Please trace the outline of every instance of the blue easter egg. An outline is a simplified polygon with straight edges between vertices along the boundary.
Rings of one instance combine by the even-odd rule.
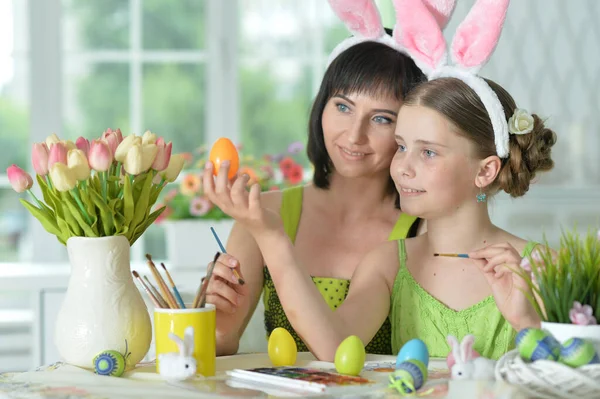
[[[398,354],[396,362],[396,368],[398,368],[400,364],[408,360],[417,360],[424,364],[427,369],[429,361],[429,354],[428,349],[426,345],[422,340],[418,339],[412,339],[404,344]]]
[[[561,350],[560,361],[563,363],[572,367],[578,367],[590,364],[596,364],[600,363],[600,359],[593,345],[589,342],[579,338],[571,338],[564,343]]]

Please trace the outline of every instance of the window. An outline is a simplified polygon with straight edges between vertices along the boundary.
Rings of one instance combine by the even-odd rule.
[[[256,156],[283,151],[292,141],[306,141],[310,106],[321,81],[328,54],[348,33],[323,0],[107,0],[47,0],[34,2],[7,0],[0,3],[0,159],[6,167],[12,163],[29,166],[29,144],[54,132],[67,137],[96,136],[109,127],[120,127],[125,134],[149,129],[174,141],[176,151],[190,151],[223,135],[242,142],[245,152]],[[600,29],[595,28],[600,15],[600,4],[592,0],[567,6],[563,0],[511,2],[504,31],[496,52],[482,73],[507,87],[521,107],[540,113],[557,133],[559,140],[552,153],[557,165],[553,172],[541,176],[525,197],[514,201],[500,194],[492,202],[493,220],[516,234],[539,240],[541,227],[555,243],[561,227],[570,228],[576,221],[582,228],[599,225],[597,202],[600,197],[599,116],[600,54],[587,50],[600,40]],[[2,168],[0,175],[0,251],[3,260],[66,261],[66,251],[27,214],[12,191]],[[164,256],[163,228],[153,225],[134,248],[133,259],[141,260],[147,250],[157,258]],[[445,32],[450,39],[474,0],[458,2],[453,18]],[[391,0],[378,0],[385,26],[392,27],[395,19]]]

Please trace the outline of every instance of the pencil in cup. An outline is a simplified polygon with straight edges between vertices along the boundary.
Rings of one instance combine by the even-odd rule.
[[[150,299],[156,308],[162,308],[162,306],[158,300],[147,285],[146,284],[141,278],[137,272],[137,271],[133,270],[132,273],[135,278],[142,284],[143,288]]]
[[[173,293],[181,309],[185,309],[186,308],[182,298],[170,274],[163,263],[161,263],[161,266],[164,270],[169,281],[170,282]]]
[[[148,265],[155,279],[164,298],[171,308],[175,309],[179,307],[175,299],[158,271],[149,254],[146,254],[146,258],[148,259]]]
[[[221,241],[213,227],[211,225],[210,229],[222,253],[227,253]],[[234,276],[238,279],[238,283],[241,285],[245,285],[245,280],[241,278],[241,277],[236,269],[234,269],[236,268],[232,269]]]

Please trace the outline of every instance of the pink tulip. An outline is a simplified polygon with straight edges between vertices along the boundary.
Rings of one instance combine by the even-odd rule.
[[[113,131],[109,129],[103,133],[102,138],[108,145],[111,151],[111,154],[115,154],[118,146],[121,142],[122,140],[122,136],[121,139],[117,133],[118,132]]]
[[[54,164],[58,162],[67,165],[67,155],[68,151],[66,145],[61,142],[53,144],[50,150],[48,164],[48,169],[50,169]]]
[[[153,169],[157,171],[161,171],[165,170],[168,166],[171,157],[172,147],[172,143],[165,144],[164,140],[161,136],[156,142],[156,147],[157,145],[158,151],[156,157],[151,167]]]
[[[79,137],[76,141],[76,146],[78,149],[83,151],[86,156],[86,158],[89,154],[90,145],[89,140],[88,140],[83,137]]]
[[[32,159],[33,167],[37,175],[43,176],[47,175],[49,170],[48,166],[49,154],[48,146],[44,143],[34,143],[32,150]]]
[[[90,167],[95,170],[101,172],[108,171],[113,161],[112,153],[110,147],[105,141],[101,140],[93,140],[91,144],[90,150],[88,158]]]
[[[26,172],[14,164],[7,168],[7,173],[9,181],[12,187],[17,193],[21,193],[30,189],[33,184],[33,180],[31,176]]]
[[[596,319],[593,315],[593,308],[589,305],[583,305],[579,302],[575,301],[573,307],[569,312],[569,316],[572,323],[578,325],[596,325],[597,323]]]
[[[117,128],[115,132],[118,138],[119,143],[121,143],[123,140],[123,136],[121,131],[120,128]]]

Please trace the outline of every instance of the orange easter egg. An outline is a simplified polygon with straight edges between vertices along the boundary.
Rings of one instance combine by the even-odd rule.
[[[222,137],[217,140],[212,147],[209,156],[209,160],[213,163],[214,167],[213,172],[216,177],[220,168],[221,163],[226,160],[230,161],[230,166],[228,174],[228,178],[231,179],[236,176],[239,166],[239,155],[236,147],[230,139]]]

